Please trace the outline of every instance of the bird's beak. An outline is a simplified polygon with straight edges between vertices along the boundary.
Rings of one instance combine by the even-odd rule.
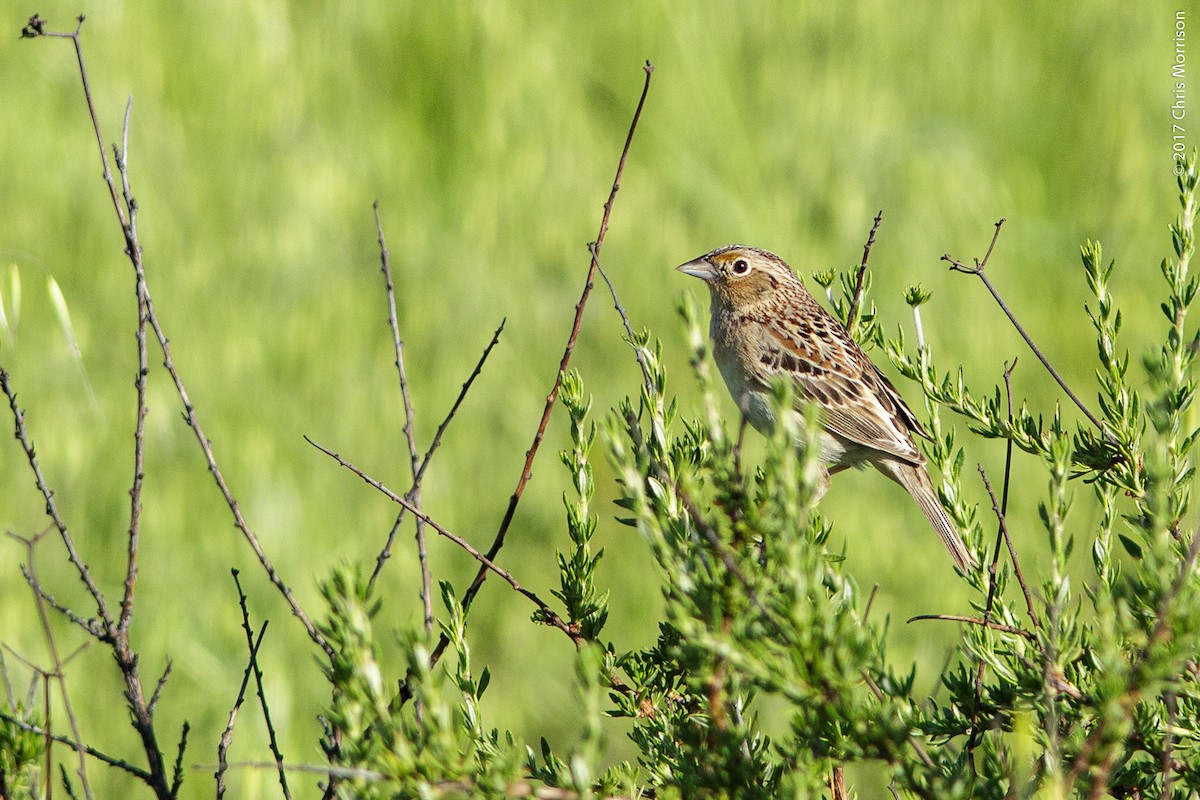
[[[718,273],[715,268],[704,256],[681,265],[676,268],[680,272],[703,280],[707,282],[716,278]]]

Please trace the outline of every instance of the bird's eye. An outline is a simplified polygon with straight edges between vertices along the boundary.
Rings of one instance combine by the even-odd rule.
[[[741,276],[745,275],[750,272],[750,264],[744,259],[738,259],[733,262],[731,269],[733,274]]]

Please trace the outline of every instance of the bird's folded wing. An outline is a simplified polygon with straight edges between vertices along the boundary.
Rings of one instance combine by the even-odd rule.
[[[925,435],[913,413],[897,392],[856,343],[843,336],[814,335],[810,327],[764,320],[762,338],[758,345],[758,357],[754,365],[755,379],[765,387],[778,377],[791,378],[802,401],[816,402],[822,408],[824,425],[829,432],[864,446],[917,464],[924,460],[912,440],[909,430]],[[821,323],[836,323],[831,317]]]

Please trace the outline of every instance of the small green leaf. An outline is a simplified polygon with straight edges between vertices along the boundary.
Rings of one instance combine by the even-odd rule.
[[[1135,542],[1124,534],[1119,533],[1118,536],[1126,550],[1130,555],[1136,559],[1141,559],[1143,551],[1141,547]]]

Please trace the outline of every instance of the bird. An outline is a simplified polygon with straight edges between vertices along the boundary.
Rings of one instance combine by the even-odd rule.
[[[848,468],[871,465],[910,493],[948,551],[956,567],[965,574],[976,562],[937,497],[925,467],[926,460],[913,437],[931,438],[904,399],[840,322],[816,301],[790,266],[773,252],[744,245],[726,245],[677,267],[678,271],[705,281],[711,294],[710,334],[714,360],[733,398],[752,427],[768,436],[776,425],[769,387],[777,377],[789,378],[795,388],[797,413],[807,404],[816,404],[821,424],[819,459],[825,471],[815,500],[828,489],[829,476]]]

